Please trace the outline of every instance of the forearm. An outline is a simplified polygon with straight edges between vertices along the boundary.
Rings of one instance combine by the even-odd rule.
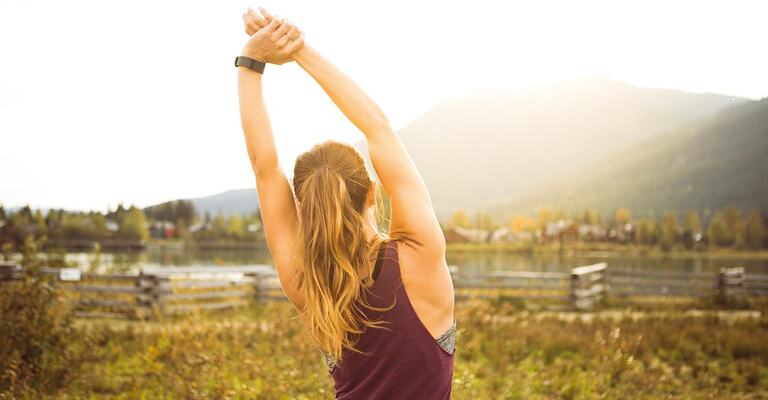
[[[326,59],[319,52],[306,45],[294,55],[294,59],[323,89],[335,104],[350,121],[368,137],[379,132],[391,131],[388,120],[378,105],[351,79]]]
[[[278,167],[278,162],[275,144],[263,96],[262,85],[262,74],[240,66],[238,73],[238,89],[242,129],[244,133],[248,153],[255,175]]]

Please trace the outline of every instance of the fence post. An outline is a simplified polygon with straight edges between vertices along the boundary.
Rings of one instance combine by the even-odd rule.
[[[607,282],[606,278],[607,268],[607,263],[599,263],[597,264],[573,268],[571,274],[571,300],[575,309],[580,310],[589,310],[594,308],[595,304],[602,300],[607,291]]]
[[[254,291],[254,297],[257,303],[262,301],[265,299],[264,286],[264,281],[265,279],[263,273],[256,273],[251,276],[254,281],[253,287]]]
[[[733,300],[740,300],[744,298],[745,292],[745,271],[743,267],[737,267],[735,268],[721,268],[718,275],[718,291],[720,299],[725,302],[729,302]]]
[[[159,313],[162,313],[162,305],[160,301],[161,290],[160,283],[160,278],[158,275],[150,274],[146,274],[142,271],[138,276],[136,282],[136,286],[141,289],[137,295],[137,306],[136,313],[137,317],[143,319],[151,317],[157,317]]]
[[[16,264],[2,262],[4,263],[0,263],[0,281],[8,280],[9,281],[18,279],[21,275],[21,266]]]

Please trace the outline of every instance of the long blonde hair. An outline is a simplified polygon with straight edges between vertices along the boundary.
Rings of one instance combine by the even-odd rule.
[[[298,157],[294,169],[294,189],[297,201],[300,227],[297,250],[300,267],[299,280],[305,301],[303,313],[305,324],[313,340],[320,350],[340,362],[344,348],[360,352],[354,347],[365,328],[382,326],[383,322],[370,320],[364,312],[364,308],[377,309],[367,302],[365,294],[373,279],[372,263],[376,258],[379,247],[390,239],[380,232],[369,242],[365,239],[364,228],[367,219],[377,217],[366,213],[368,194],[374,184],[359,152],[349,145],[334,141],[326,141],[315,146]]]

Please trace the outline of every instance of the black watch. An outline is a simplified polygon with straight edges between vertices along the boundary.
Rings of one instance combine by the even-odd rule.
[[[235,60],[235,66],[237,67],[241,66],[246,67],[255,71],[259,73],[263,74],[265,67],[265,63],[261,61],[251,58],[243,56],[238,56]]]

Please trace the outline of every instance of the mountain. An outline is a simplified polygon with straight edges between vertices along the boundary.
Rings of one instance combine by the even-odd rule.
[[[702,210],[705,214],[731,205],[746,210],[754,208],[768,210],[768,98],[762,100],[743,104],[726,109],[712,117],[703,119],[667,133],[646,139],[584,169],[579,177],[560,187],[527,199],[494,207],[495,214],[508,215],[513,212],[529,212],[539,205],[550,205],[570,211],[576,211],[591,206],[606,215],[619,207],[627,207],[637,216],[658,216],[667,211]]]
[[[474,91],[456,100],[441,103],[398,133],[426,181],[439,217],[444,219],[457,209],[485,208],[494,203],[501,212],[511,210],[540,194],[553,193],[553,188],[565,187],[580,177],[579,172],[592,165],[644,140],[714,115],[727,107],[748,102],[744,99],[714,94],[693,94],[675,90],[642,88],[607,79],[592,78],[538,85],[521,91]],[[193,199],[196,209],[213,213],[221,210],[226,213],[255,211],[258,207],[257,193],[252,188],[225,192],[214,196]],[[367,156],[365,142],[356,142],[355,146]]]
[[[482,207],[495,202],[521,199],[552,187],[554,183],[572,178],[575,172],[644,139],[712,115],[727,107],[747,100],[714,94],[693,94],[675,90],[642,88],[615,81],[595,78],[541,85],[517,92],[480,91],[471,93],[457,100],[442,103],[398,133],[428,185],[438,215],[444,219],[455,209]]]
[[[249,214],[259,209],[259,201],[255,188],[249,188],[247,189],[239,189],[226,191],[218,194],[198,198],[186,199],[192,202],[197,212],[201,215],[207,211],[213,216],[220,212],[225,215],[238,214]]]

